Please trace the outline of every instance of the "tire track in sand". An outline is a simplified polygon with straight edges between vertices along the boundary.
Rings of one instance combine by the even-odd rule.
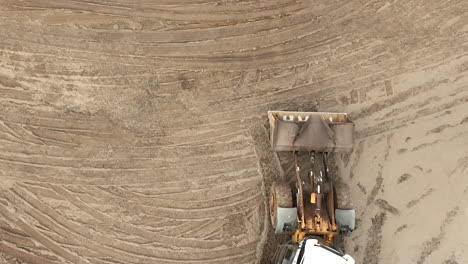
[[[358,211],[370,212],[360,218],[359,230],[349,242],[347,250],[357,258],[382,263],[396,263],[388,249],[404,252],[412,245],[387,239],[398,229],[400,238],[420,234],[411,218],[430,201],[432,195],[418,201],[416,206],[405,206],[432,186],[433,196],[448,192],[450,186],[433,175],[451,174],[450,179],[461,179],[466,167],[465,135],[468,31],[467,2],[408,1],[404,2],[319,1],[315,2],[284,0],[262,1],[139,1],[8,1],[0,1],[0,195],[0,257],[35,263],[252,263],[266,262],[272,253],[275,236],[269,235],[265,201],[271,179],[281,177],[281,169],[268,149],[268,137],[259,129],[252,131],[252,124],[262,124],[267,110],[317,109],[321,111],[347,111],[356,122],[357,145],[354,154],[343,156],[342,172],[347,174]],[[453,159],[439,162],[451,167],[440,169],[433,155],[441,150]],[[374,138],[388,135],[388,148]],[[417,259],[422,252],[409,252],[404,259]],[[366,245],[366,250],[353,252],[354,243]],[[419,192],[409,192],[409,186],[427,186]],[[462,190],[453,199],[464,199]],[[375,209],[391,213],[377,213]]]

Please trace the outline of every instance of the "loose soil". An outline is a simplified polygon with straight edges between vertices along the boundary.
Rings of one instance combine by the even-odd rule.
[[[348,185],[358,217],[357,230],[344,241],[346,251],[360,263],[468,263],[465,251],[467,243],[468,147],[468,1],[324,1],[265,0],[253,1],[169,0],[153,1],[88,1],[0,0],[0,263],[266,263],[280,239],[269,228],[266,198],[272,182],[283,178],[288,169],[269,148],[266,110],[347,111],[356,124],[356,143],[353,153],[334,155],[340,181]]]

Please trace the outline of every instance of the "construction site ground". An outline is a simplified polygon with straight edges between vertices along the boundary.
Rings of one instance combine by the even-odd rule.
[[[347,112],[356,125],[354,152],[333,156],[339,179],[349,185],[357,214],[357,230],[344,240],[345,250],[360,263],[467,264],[468,138],[468,1],[458,0],[359,1],[251,0],[242,1],[186,0],[133,1],[127,0],[86,1],[0,0],[0,263],[74,263],[97,264],[124,263],[267,263],[279,238],[271,233],[265,198],[272,182],[283,178],[287,169],[269,146],[266,110],[332,111]]]

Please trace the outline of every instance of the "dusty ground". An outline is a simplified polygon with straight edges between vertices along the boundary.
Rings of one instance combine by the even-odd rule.
[[[335,157],[343,180],[350,183],[359,219],[357,231],[346,240],[346,250],[362,263],[441,263],[445,264],[468,263],[464,250],[468,246],[466,202],[468,198],[468,2],[425,0],[401,1],[295,1],[291,0],[229,1],[192,0],[130,1],[88,1],[0,0],[0,262],[12,263],[258,263],[270,236],[266,222],[264,195],[272,181],[282,177],[282,169],[274,155],[268,149],[264,115],[268,109],[349,111],[356,124],[357,141],[354,153]]]

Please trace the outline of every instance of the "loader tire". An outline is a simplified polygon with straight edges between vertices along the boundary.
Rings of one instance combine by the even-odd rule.
[[[336,208],[339,209],[353,209],[353,205],[352,200],[350,189],[348,185],[344,183],[338,182],[337,181],[334,185],[336,198]]]
[[[278,207],[285,208],[293,208],[292,194],[290,186],[288,184],[284,183],[279,184],[273,183],[272,187],[271,185],[269,204],[270,214],[271,223],[273,228],[276,229],[277,221]]]

